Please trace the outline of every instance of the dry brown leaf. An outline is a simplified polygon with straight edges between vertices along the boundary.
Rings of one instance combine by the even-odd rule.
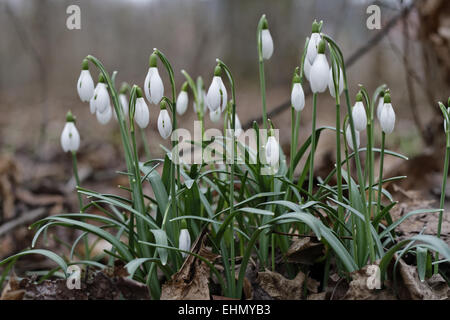
[[[25,293],[25,290],[21,289],[17,280],[16,276],[14,272],[12,272],[9,280],[7,284],[4,288],[1,295],[0,300],[22,300]]]
[[[300,272],[297,275],[294,279],[290,280],[284,277],[278,273],[267,270],[264,272],[259,272],[257,280],[259,285],[273,298],[279,300],[302,300],[303,285],[306,277],[304,273]]]
[[[343,298],[345,300],[397,300],[390,288],[380,289],[369,289],[368,285],[368,281],[372,274],[368,272],[369,265],[367,265],[359,270],[350,273],[352,280],[349,285],[349,289]]]
[[[286,254],[288,262],[294,263],[298,263],[302,264],[311,265],[322,255],[323,251],[323,244],[320,242],[315,242],[308,237],[304,238],[301,238],[294,241],[289,249]]]
[[[402,280],[402,284],[405,288],[409,296],[408,298],[414,300],[444,300],[448,298],[448,287],[445,281],[439,274],[435,275],[431,278],[423,282],[419,280],[417,268],[415,266],[411,266],[407,264],[401,259],[399,262],[399,272],[401,276]]]
[[[209,300],[210,298],[209,284],[210,272],[208,265],[206,263],[192,255],[189,255],[186,259],[181,268],[177,273],[173,275],[171,280],[170,280],[162,286],[161,300]],[[191,251],[203,257],[212,263],[215,261],[218,256],[210,251],[205,245],[207,237],[206,231],[204,230],[197,239]]]

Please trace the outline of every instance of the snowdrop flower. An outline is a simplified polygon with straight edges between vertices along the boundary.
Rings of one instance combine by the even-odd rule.
[[[360,91],[356,96],[356,102],[352,110],[352,116],[354,124],[355,129],[358,131],[362,131],[366,129],[367,121],[367,117],[365,108],[362,101],[362,95]]]
[[[348,146],[353,150],[354,150],[353,143],[352,135],[350,125],[347,125],[346,134],[346,138]],[[360,135],[359,131],[355,130],[355,136],[357,147],[358,150],[360,146]]]
[[[221,109],[219,108],[214,111],[210,111],[210,120],[213,122],[218,122],[220,120],[221,116]]]
[[[92,105],[91,112],[94,110],[96,112],[104,113],[110,105],[110,98],[108,93],[107,88],[103,74],[99,74],[99,81],[94,91],[92,99],[93,99]]]
[[[78,151],[80,143],[80,138],[79,133],[75,125],[75,118],[70,111],[67,114],[66,119],[66,123],[63,129],[60,140],[61,141],[61,145],[65,153],[69,151],[74,152]]]
[[[305,105],[305,99],[304,92],[301,85],[299,75],[296,73],[294,76],[293,81],[293,85],[291,95],[291,104],[294,108],[297,111],[302,111]]]
[[[128,108],[129,110],[127,95],[128,89],[128,85],[125,83],[123,83],[120,90],[118,97],[120,105],[121,106],[124,117],[126,118],[128,114]],[[118,119],[117,116],[116,111],[115,113],[113,109],[113,114],[115,119],[117,120]]]
[[[171,135],[172,131],[172,125],[170,117],[167,110],[167,105],[165,101],[162,101],[160,105],[161,110],[158,119],[157,123],[158,125],[158,129],[160,134],[163,139],[166,139]]]
[[[304,64],[304,74],[307,80],[310,81],[310,75],[311,65],[308,60],[309,59],[305,59]]]
[[[329,91],[331,96],[336,99],[335,94],[335,88],[333,78],[333,68],[330,68],[328,84]],[[343,72],[341,68],[339,68],[339,79],[338,84],[339,96],[341,95],[344,88],[344,83]]]
[[[395,124],[395,113],[391,104],[391,100],[390,95],[387,91],[384,96],[384,105],[381,112],[380,117],[380,124],[382,129],[384,133],[389,134],[393,132]]]
[[[94,98],[95,97],[92,97],[89,102],[90,110],[91,114],[94,114],[96,111],[95,103]],[[98,87],[98,84],[97,85]]]
[[[141,88],[137,88],[136,93],[137,97],[136,99],[135,108],[134,119],[138,126],[143,129],[147,127],[149,123],[149,109],[143,97],[142,91]]]
[[[161,78],[158,71],[157,66],[157,56],[154,52],[149,59],[149,67],[147,75],[145,79],[144,85],[144,89],[146,97],[148,101],[154,104],[158,104],[161,100],[164,94],[164,86]]]
[[[313,65],[314,62],[318,52],[317,50],[320,42],[321,40],[320,31],[321,27],[321,23],[318,23],[315,19],[312,25],[312,33],[309,41],[308,44],[306,57],[309,62],[310,65]]]
[[[270,135],[267,142],[265,147],[265,151],[266,161],[267,161],[269,165],[273,167],[277,165],[279,160],[279,145],[276,139],[273,135],[273,130],[271,129],[269,135],[270,133]]]
[[[227,103],[227,92],[221,77],[221,66],[216,66],[213,79],[207,93],[206,99],[207,105],[210,111],[214,111],[221,106],[222,112],[225,108]]]
[[[377,119],[380,120],[381,114],[384,104],[384,91],[381,91],[379,101],[378,99],[377,112]]]
[[[188,105],[188,96],[187,89],[188,83],[186,82],[182,85],[181,91],[178,96],[176,106],[177,112],[180,116],[184,114],[186,112]]]
[[[311,67],[310,74],[310,83],[311,89],[313,93],[324,92],[328,86],[329,70],[329,66],[325,54],[325,41],[321,40],[318,47],[318,53]]]
[[[182,250],[186,251],[190,251],[191,247],[191,240],[189,232],[187,228],[185,220],[182,220],[182,227],[180,231],[179,240],[179,249]],[[188,254],[186,253],[181,253],[182,257],[185,258]]]
[[[268,24],[266,18],[263,23],[262,29],[261,32],[261,42],[262,58],[267,60],[271,58],[274,49],[273,40],[271,36],[270,32],[268,29]]]
[[[94,93],[94,84],[93,80],[89,71],[88,60],[84,59],[82,63],[82,70],[79,77],[77,84],[77,88],[78,94],[82,102],[87,102],[93,97]]]
[[[112,108],[110,105],[102,112],[101,112],[97,109],[96,113],[96,117],[98,122],[103,125],[107,124],[110,120],[112,116]]]

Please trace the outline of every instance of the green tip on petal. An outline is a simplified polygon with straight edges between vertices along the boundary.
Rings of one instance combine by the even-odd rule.
[[[363,96],[361,91],[359,91],[356,96],[356,100],[357,102],[361,102],[363,100]]]
[[[384,95],[384,103],[391,103],[391,97],[389,91],[386,91]]]
[[[87,59],[83,59],[82,64],[82,70],[89,70],[89,61]]]
[[[154,53],[150,55],[149,62],[149,67],[156,67],[157,65],[157,55],[158,54]]]
[[[137,86],[136,90],[136,94],[137,98],[141,98],[143,97],[143,93],[141,88]]]
[[[164,110],[167,109],[167,104],[165,100],[162,100],[160,104],[160,110]]]
[[[71,122],[75,123],[76,119],[75,116],[73,116],[72,112],[69,110],[66,115],[66,122]]]
[[[264,19],[262,23],[262,29],[265,30],[263,29],[268,29],[268,22],[266,18],[264,16]]]
[[[320,54],[324,54],[325,52],[325,41],[323,39],[319,42],[318,49],[318,53]]]
[[[214,76],[219,76],[219,78],[222,74],[222,67],[221,69],[220,65],[217,65],[214,70]]]
[[[299,74],[296,72],[294,75],[293,79],[293,83],[301,83],[301,80]]]
[[[319,33],[320,31],[321,24],[316,21],[318,20],[314,20],[312,24],[312,33]]]
[[[102,73],[100,73],[98,78],[98,82],[103,83],[105,83],[105,79]]]
[[[185,219],[182,219],[181,222],[181,229],[187,229],[187,223]]]

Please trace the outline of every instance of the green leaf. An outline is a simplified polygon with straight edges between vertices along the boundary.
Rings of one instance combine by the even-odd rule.
[[[155,237],[155,240],[158,245],[166,246],[168,245],[167,236],[166,232],[163,230],[152,229],[151,231]],[[157,249],[161,262],[162,265],[166,265],[168,256],[168,254],[167,250],[161,247],[158,247]]]
[[[43,255],[57,263],[59,267],[63,270],[64,273],[67,277],[67,265],[65,261],[59,256],[51,251],[43,249],[30,249],[32,250],[27,250],[11,256],[7,258],[2,261],[0,261],[0,265],[2,265],[23,256],[33,254],[38,254]]]

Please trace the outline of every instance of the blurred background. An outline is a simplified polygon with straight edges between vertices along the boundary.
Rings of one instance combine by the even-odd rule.
[[[84,57],[90,53],[100,59],[110,73],[117,69],[117,86],[124,81],[142,86],[148,69],[148,59],[154,47],[165,53],[174,68],[178,91],[184,80],[180,70],[184,69],[193,77],[202,76],[209,87],[217,56],[226,62],[236,79],[237,91],[237,112],[244,127],[260,116],[261,110],[256,42],[256,26],[261,15],[266,13],[274,43],[274,55],[265,63],[268,109],[275,126],[281,129],[280,138],[284,151],[289,151],[291,115],[288,105],[292,72],[299,63],[305,40],[310,34],[313,19],[324,20],[323,30],[339,43],[347,60],[349,85],[352,100],[361,83],[371,92],[384,82],[390,88],[397,119],[395,132],[386,140],[389,147],[413,158],[402,170],[395,161],[387,164],[387,170],[401,170],[414,173],[409,185],[401,185],[406,189],[415,188],[419,180],[423,188],[427,171],[438,174],[442,167],[444,140],[442,120],[436,101],[446,102],[450,92],[450,3],[444,0],[410,1],[306,0],[57,0],[0,0],[0,226],[0,258],[27,245],[28,232],[24,226],[40,217],[76,208],[70,156],[62,152],[59,140],[68,109],[75,114],[81,137],[79,156],[82,184],[97,191],[117,193],[117,185],[125,182],[114,172],[124,168],[117,123],[113,119],[103,127],[89,111],[89,106],[78,99],[76,84]],[[334,133],[326,133],[320,141],[317,155],[318,173],[328,172],[334,160]],[[146,131],[152,155],[162,156],[160,145],[169,143],[161,139],[156,128],[158,107],[150,104],[150,124]],[[318,125],[332,125],[335,118],[334,102],[327,92],[319,96]],[[74,4],[81,8],[81,30],[70,30],[66,27],[67,7]],[[381,11],[381,30],[369,30],[365,24],[370,15],[365,11],[371,3],[378,5]],[[309,95],[301,118],[300,143],[310,134],[311,100]],[[191,130],[195,117],[191,97],[188,111],[180,120],[180,126]],[[169,84],[166,72],[161,67],[160,72],[168,94]],[[91,73],[95,81],[99,74],[92,65]],[[439,182],[438,178],[431,176],[430,181]],[[208,118],[207,127],[212,126]]]

